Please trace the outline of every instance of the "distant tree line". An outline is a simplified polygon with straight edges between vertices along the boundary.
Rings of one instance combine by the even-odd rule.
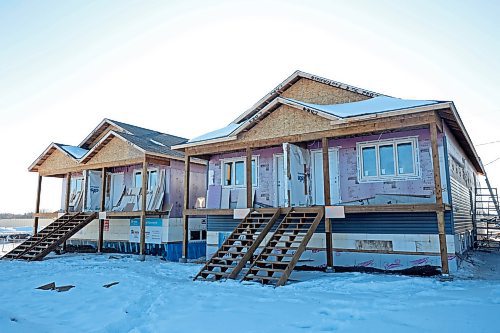
[[[18,214],[8,213],[0,213],[0,219],[26,219],[33,218],[34,213],[33,212],[29,212],[27,213]]]

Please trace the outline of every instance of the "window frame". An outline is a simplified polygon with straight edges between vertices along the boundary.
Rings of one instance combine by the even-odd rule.
[[[419,147],[418,136],[412,136],[410,137],[387,139],[383,140],[358,142],[356,145],[357,155],[357,166],[358,182],[362,183],[371,182],[388,181],[409,180],[421,178]],[[399,169],[398,152],[397,148],[399,144],[406,144],[410,143],[412,146],[413,173],[406,173],[400,174]],[[391,145],[393,146],[393,152],[394,174],[388,175],[382,175],[380,168],[381,163],[380,158],[380,147]],[[375,158],[376,176],[364,176],[363,153],[363,148],[369,148],[374,146],[375,150]]]
[[[155,167],[153,167],[147,169],[148,175],[147,189],[148,191],[153,190],[149,187],[150,183],[150,180],[149,173],[154,172],[158,173],[157,174],[157,182],[159,179],[159,172],[160,172],[159,168]],[[142,169],[135,169],[133,173],[133,183],[135,188],[142,188],[142,178],[141,179],[141,184],[136,184],[136,176],[137,174],[141,174],[141,178],[142,176]]]
[[[221,174],[221,179],[220,183],[223,188],[246,188],[246,157],[235,157],[233,158],[225,158],[220,160],[221,164],[220,166]],[[234,184],[235,180],[235,166],[237,162],[243,162],[243,167],[244,171],[243,178],[243,185],[238,185]],[[257,188],[259,185],[259,155],[252,155],[252,159],[255,163],[255,183],[252,182],[252,188]],[[231,163],[231,173],[232,185],[225,185],[226,176],[225,169],[227,163]]]

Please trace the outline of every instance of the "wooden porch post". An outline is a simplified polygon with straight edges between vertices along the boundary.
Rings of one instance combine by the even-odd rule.
[[[437,217],[439,238],[440,249],[442,269],[442,275],[449,275],[448,256],[447,249],[445,225],[444,212],[444,208],[442,194],[441,176],[439,158],[437,136],[437,124],[433,121],[430,125],[430,130],[432,154],[434,177],[436,201],[437,208],[436,213]]]
[[[148,174],[147,170],[148,164],[145,156],[143,163],[142,174],[142,185],[141,190],[142,194],[141,201],[141,206],[140,229],[140,260],[143,261],[145,260],[145,248],[146,226],[146,212],[147,194]]]
[[[40,203],[41,191],[42,181],[42,177],[39,173],[38,175],[38,179],[37,192],[36,199],[35,214],[38,214],[40,211]],[[36,235],[38,231],[38,226],[39,218],[40,217],[36,216],[34,218],[33,230],[33,234]]]
[[[189,227],[188,221],[188,217],[186,214],[186,210],[189,209],[189,205],[190,191],[189,193],[190,185],[190,169],[191,157],[186,154],[185,157],[184,180],[184,199],[183,210],[184,208],[183,215],[183,236],[182,257],[179,262],[187,262],[188,256]]]
[[[69,172],[66,177],[66,182],[67,180],[66,187],[65,208],[65,213],[69,213],[69,203],[70,199],[71,181],[71,173]],[[64,240],[63,246],[63,250],[65,253],[67,244]]]
[[[103,212],[105,211],[105,206],[106,184],[106,168],[102,168],[101,173],[101,190],[100,207],[100,211]],[[99,219],[99,229],[98,240],[97,249],[98,253],[102,253],[103,243],[104,225],[104,221],[103,219]]]
[[[330,185],[330,171],[329,160],[329,149],[328,138],[323,138],[322,141],[323,172],[324,192],[324,202],[325,206],[331,206]],[[325,226],[326,248],[327,270],[332,269],[333,267],[333,254],[332,237],[331,220],[325,217]]]
[[[65,213],[69,213],[69,203],[70,199],[71,181],[71,173],[67,173],[66,178],[66,187],[65,206]]]
[[[253,191],[252,186],[252,149],[247,147],[246,152],[246,190],[247,204],[247,208],[252,208],[253,206],[253,199],[252,195]]]

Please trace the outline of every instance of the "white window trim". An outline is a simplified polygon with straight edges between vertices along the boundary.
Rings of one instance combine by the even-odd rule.
[[[133,180],[134,187],[139,188],[143,187],[142,186],[142,183],[138,185],[136,184],[135,183],[135,175],[138,173],[142,174],[142,168],[140,169],[134,169],[133,173],[133,177],[132,182]],[[148,173],[152,171],[156,171],[158,176],[160,171],[158,167],[151,167],[147,169]],[[149,189],[147,190],[151,190],[153,189]],[[148,181],[149,183],[149,178]]]
[[[246,188],[246,157],[235,157],[233,158],[225,158],[220,160],[221,164],[220,166],[221,174],[221,178],[220,182],[223,188]],[[224,185],[225,178],[225,174],[224,165],[229,162],[233,162],[232,169],[232,173],[234,176],[234,170],[235,162],[241,162],[241,160],[244,164],[244,168],[245,172],[244,171],[243,185],[237,185],[234,184],[230,185]],[[256,184],[252,184],[252,188],[257,188],[259,185],[259,161],[260,155],[252,155],[252,160],[255,160],[256,170]]]
[[[330,147],[328,148],[328,152],[336,152],[336,157],[337,171],[335,175],[334,174],[334,181],[338,182],[336,187],[335,185],[335,192],[337,193],[339,200],[338,202],[334,202],[332,199],[332,204],[335,204],[341,202],[340,176],[340,147],[339,146],[335,147]],[[312,149],[311,151],[310,149],[311,155],[311,166],[314,171],[314,167],[315,169],[314,163],[315,163],[313,158],[312,157],[313,154],[321,154],[322,156],[323,152],[322,149]],[[312,193],[314,198],[313,199],[316,203],[316,199],[315,195],[316,191],[316,187],[317,185],[315,181],[312,181]],[[332,179],[330,179],[330,188],[332,188],[332,184],[331,183]],[[321,164],[321,168],[323,166],[322,162]],[[321,177],[323,176],[322,174]]]
[[[420,162],[419,153],[418,136],[409,136],[411,137],[398,138],[381,140],[360,142],[356,143],[357,157],[357,166],[358,182],[362,183],[388,181],[398,181],[418,179],[421,178]],[[397,145],[402,143],[411,143],[413,147],[413,152],[414,174],[407,174],[399,175],[397,155]],[[388,144],[394,145],[394,151],[393,149],[395,168],[395,175],[380,175],[380,167],[379,146],[389,145]],[[375,147],[376,159],[376,176],[363,176],[363,166],[362,149],[367,147]]]

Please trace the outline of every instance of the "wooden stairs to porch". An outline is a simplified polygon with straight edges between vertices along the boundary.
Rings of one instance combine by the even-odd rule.
[[[97,213],[94,212],[90,213],[82,213],[66,214],[62,216],[33,236],[5,255],[2,259],[19,259],[31,261],[34,260],[40,260],[80,230],[97,217]]]
[[[234,230],[217,251],[194,278],[194,280],[200,279],[207,280],[219,280],[223,278],[228,278],[235,279],[243,268],[247,265],[247,262],[252,261],[253,255],[260,244],[271,229],[280,215],[281,209],[276,208],[272,209],[258,209],[250,213]]]
[[[312,236],[324,215],[323,207],[319,207],[315,210],[310,208],[294,208],[287,214],[274,233],[260,254],[251,266],[243,278],[243,281],[257,281],[263,284],[271,284],[277,287],[285,285],[289,277],[300,258]]]

